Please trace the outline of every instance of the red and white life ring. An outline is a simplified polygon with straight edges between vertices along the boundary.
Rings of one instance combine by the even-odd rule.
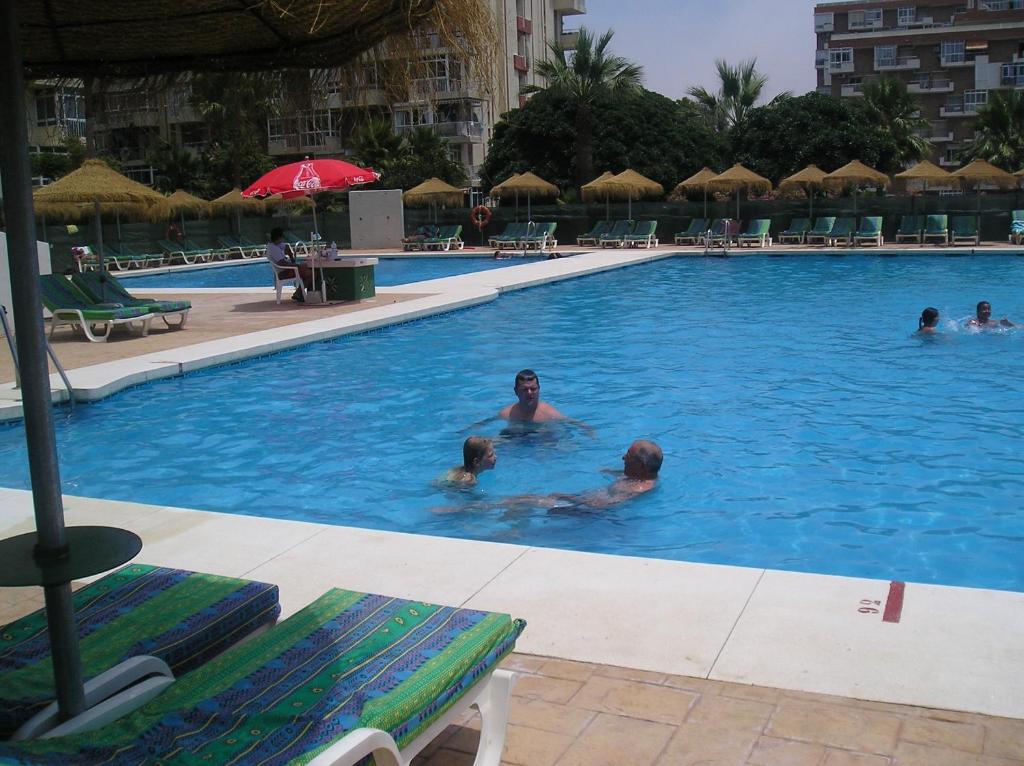
[[[486,206],[481,204],[476,206],[471,210],[470,217],[472,224],[481,230],[488,225],[492,217],[492,211]]]

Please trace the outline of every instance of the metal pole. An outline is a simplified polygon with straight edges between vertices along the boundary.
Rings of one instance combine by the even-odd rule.
[[[8,250],[17,345],[23,385],[22,395],[27,446],[38,540],[36,557],[43,558],[66,555],[66,538],[52,409],[34,230],[24,93],[23,73],[16,8],[17,0],[0,3],[0,112],[6,116],[0,122],[0,170],[4,183],[4,207],[7,224]],[[43,588],[59,709],[64,718],[80,714],[85,708],[79,651],[69,583]]]

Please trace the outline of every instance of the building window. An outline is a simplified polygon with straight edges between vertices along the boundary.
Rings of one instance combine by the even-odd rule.
[[[853,48],[838,48],[829,50],[829,61],[830,69],[841,69],[845,67],[852,66],[853,60]]]
[[[965,41],[947,41],[941,43],[940,51],[941,59],[943,65],[962,63],[966,61],[965,46]]]
[[[872,29],[882,26],[882,11],[879,7],[878,9],[869,9],[861,11],[851,11],[849,14],[849,29],[853,30],[860,29]]]
[[[814,20],[815,32],[832,32],[834,29],[834,13],[816,13],[814,16]]]
[[[36,125],[40,127],[47,126],[54,126],[58,124],[58,120],[56,94],[55,90],[46,90],[37,92],[36,99]]]
[[[898,26],[903,27],[912,25],[916,23],[916,7],[904,7],[897,10],[897,22]]]
[[[964,92],[963,100],[964,110],[970,112],[977,111],[979,107],[987,104],[988,90],[969,90]]]
[[[898,58],[898,50],[896,45],[888,45],[886,46],[875,46],[874,53],[875,68],[896,66]]]

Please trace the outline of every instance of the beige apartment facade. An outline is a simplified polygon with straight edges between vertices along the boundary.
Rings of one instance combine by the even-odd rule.
[[[893,76],[905,83],[921,102],[921,114],[930,124],[922,133],[934,146],[933,158],[941,165],[951,167],[959,165],[958,152],[974,135],[973,119],[992,92],[1001,89],[1024,89],[1024,0],[876,0],[872,2],[825,2],[815,6],[816,60],[818,90],[837,98],[861,98],[865,84],[876,77]]]

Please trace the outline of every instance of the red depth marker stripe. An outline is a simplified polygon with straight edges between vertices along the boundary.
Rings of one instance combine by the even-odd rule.
[[[883,615],[883,622],[899,623],[900,621],[903,605],[905,588],[905,583],[900,581],[891,581]]]

